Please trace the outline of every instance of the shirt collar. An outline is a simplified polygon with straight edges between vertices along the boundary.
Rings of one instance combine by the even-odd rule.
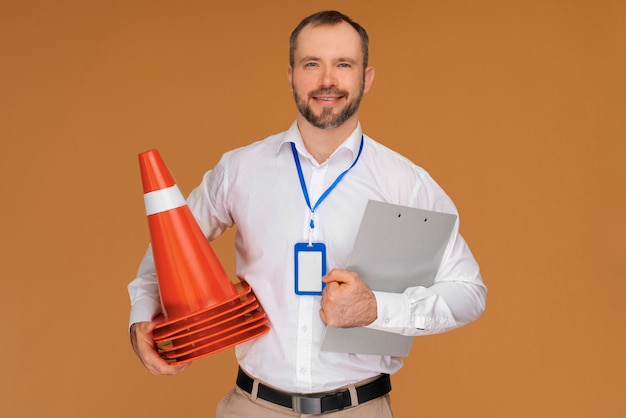
[[[290,127],[285,133],[283,138],[278,147],[277,152],[281,152],[285,145],[294,142],[299,153],[314,161],[314,159],[305,148],[304,144],[297,125],[297,121],[294,121]],[[362,135],[362,131],[360,123],[359,121],[355,129],[333,153],[329,158],[329,160],[338,153],[346,150],[352,153],[352,158],[355,158],[359,151]]]

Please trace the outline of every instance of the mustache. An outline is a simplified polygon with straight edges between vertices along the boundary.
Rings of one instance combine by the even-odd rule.
[[[344,90],[340,90],[334,87],[329,87],[325,88],[320,88],[314,91],[310,92],[308,96],[309,98],[326,95],[330,95],[347,97],[349,93],[348,92]]]

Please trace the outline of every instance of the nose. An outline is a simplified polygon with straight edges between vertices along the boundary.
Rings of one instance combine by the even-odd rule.
[[[320,87],[335,87],[337,83],[335,68],[331,66],[325,66],[321,75],[320,83]]]

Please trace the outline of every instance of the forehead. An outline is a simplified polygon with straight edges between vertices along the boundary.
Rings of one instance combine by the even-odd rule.
[[[296,61],[300,58],[312,56],[322,58],[335,58],[339,57],[350,58],[362,63],[363,57],[362,41],[357,31],[350,25],[346,22],[342,22],[334,25],[321,25],[315,26],[309,25],[303,28],[297,38],[294,54]]]

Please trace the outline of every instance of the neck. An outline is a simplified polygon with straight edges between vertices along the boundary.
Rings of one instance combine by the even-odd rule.
[[[308,152],[315,158],[318,163],[322,163],[328,159],[333,153],[356,128],[358,123],[358,117],[351,118],[337,128],[329,129],[322,129],[314,127],[299,114],[297,120],[299,130],[305,146]]]

